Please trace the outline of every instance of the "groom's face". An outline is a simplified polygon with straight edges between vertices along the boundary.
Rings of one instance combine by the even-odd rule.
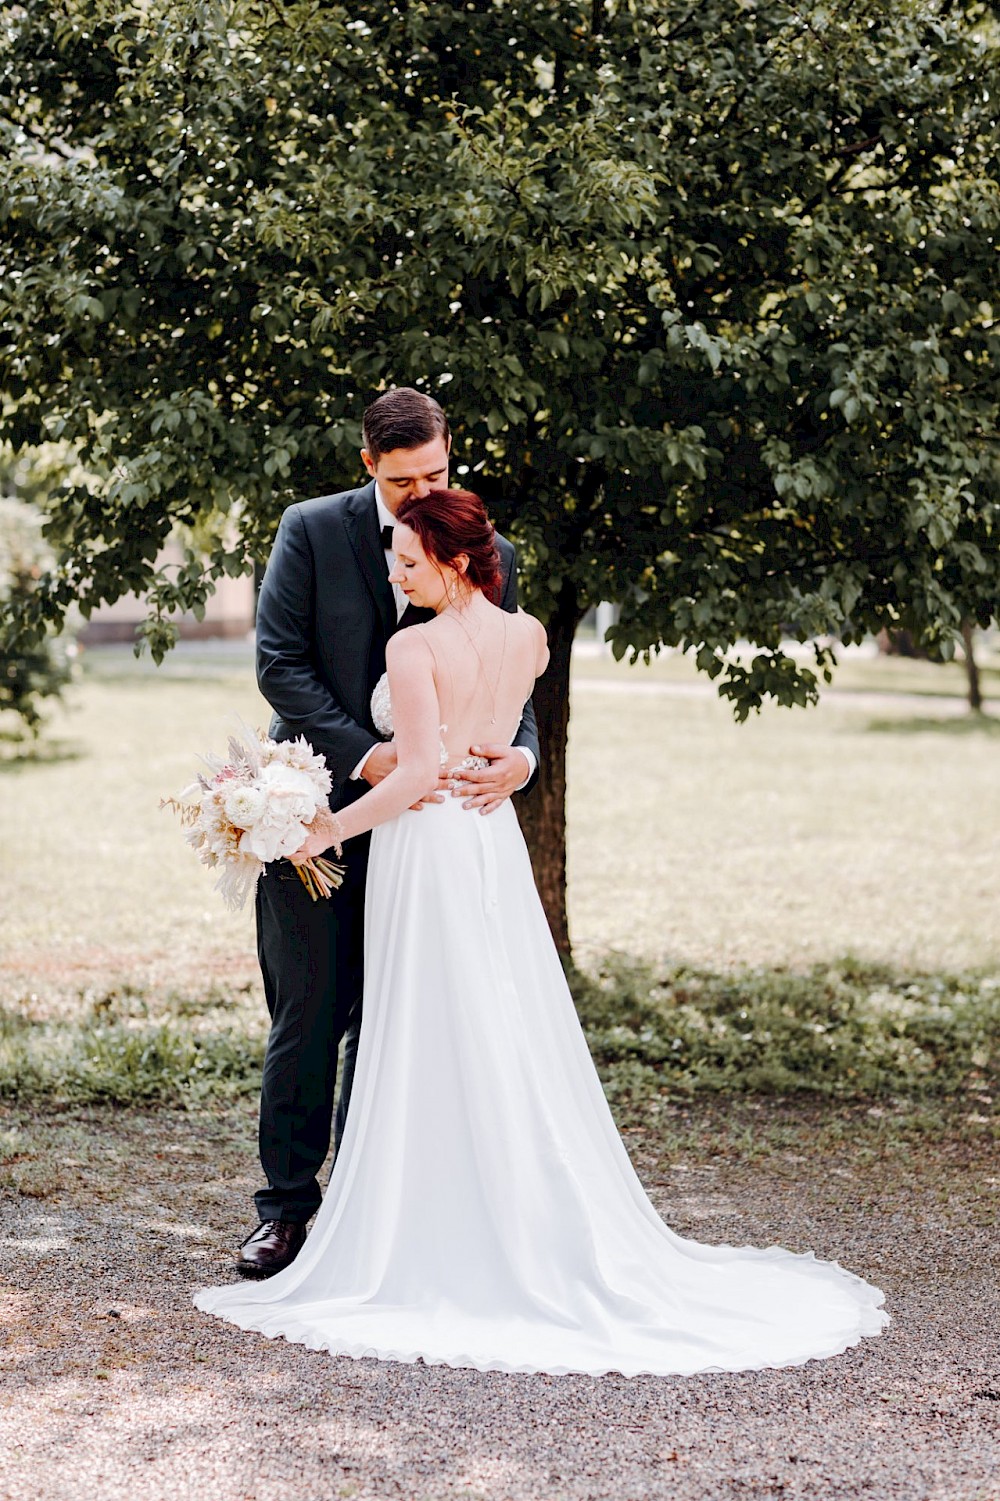
[[[376,480],[382,497],[389,511],[395,515],[400,505],[411,497],[422,498],[435,489],[448,488],[449,445],[440,436],[425,444],[414,448],[398,448],[382,454],[375,460],[367,450],[362,450],[361,457],[368,471]]]

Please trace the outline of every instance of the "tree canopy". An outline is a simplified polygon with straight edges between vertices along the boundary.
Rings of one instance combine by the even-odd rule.
[[[992,8],[969,0],[760,3],[756,0],[577,0],[555,8],[541,0],[324,4],[254,0],[180,0],[173,4],[27,0],[8,9],[0,53],[1,380],[5,435],[17,447],[57,438],[73,444],[88,476],[60,491],[48,519],[64,565],[21,611],[20,626],[135,589],[151,591],[150,644],[158,655],[171,644],[170,609],[200,604],[215,577],[263,556],[284,505],[355,481],[362,405],[384,384],[419,384],[440,397],[454,425],[457,474],[482,492],[521,548],[528,600],[548,619],[556,650],[546,713],[553,730],[551,833],[560,822],[569,642],[586,607],[603,598],[621,603],[615,651],[689,647],[743,716],[770,695],[787,704],[814,697],[817,672],[780,647],[789,634],[816,641],[814,669],[829,669],[827,639],[900,624],[947,650],[963,619],[988,620],[1000,587],[997,276],[997,48]],[[215,541],[173,575],[156,572],[157,552],[178,522]]]

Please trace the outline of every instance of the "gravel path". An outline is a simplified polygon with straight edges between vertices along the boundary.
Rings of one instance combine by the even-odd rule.
[[[18,1501],[157,1501],[168,1496],[216,1501],[390,1501],[636,1501],[727,1501],[731,1498],[892,1498],[899,1501],[997,1501],[1000,1496],[1000,1295],[996,1273],[998,1164],[988,1134],[907,1141],[886,1131],[878,1113],[830,1116],[758,1105],[714,1106],[662,1114],[659,1126],[628,1134],[629,1148],[658,1207],[678,1231],[709,1241],[775,1242],[833,1257],[883,1286],[894,1321],[886,1335],[832,1360],[788,1371],[664,1379],[507,1376],[334,1358],[241,1332],[193,1310],[190,1294],[201,1283],[226,1279],[254,1180],[252,1111],[247,1107],[211,1117],[109,1113],[33,1120],[21,1113],[1,1117],[0,1331],[0,1496]]]

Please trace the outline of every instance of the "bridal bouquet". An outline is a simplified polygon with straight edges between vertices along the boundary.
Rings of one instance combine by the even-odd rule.
[[[211,775],[201,775],[176,798],[162,799],[160,805],[178,813],[187,828],[186,838],[206,866],[222,871],[216,885],[232,911],[244,907],[267,863],[294,853],[310,833],[329,830],[331,844],[338,848],[337,821],[327,808],[332,779],[322,756],[315,754],[305,738],[280,743],[245,728],[242,738],[230,737],[228,761],[213,755],[202,757]],[[342,884],[343,869],[318,856],[294,867],[313,900],[329,895]]]

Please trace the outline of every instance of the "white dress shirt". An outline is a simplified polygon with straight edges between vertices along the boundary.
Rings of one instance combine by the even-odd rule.
[[[386,506],[376,481],[375,492],[378,526],[381,532],[382,528],[395,525],[395,517]],[[400,585],[392,584],[392,588],[396,607],[397,621],[401,620],[408,603]],[[528,775],[516,790],[520,790],[530,779],[536,768],[536,758],[531,750],[523,746],[517,746],[518,751],[527,759],[529,769]],[[365,764],[376,747],[372,746],[358,762],[351,774],[351,780],[357,780],[361,778]],[[385,548],[385,554],[387,573],[391,574],[395,566],[395,552],[390,548]]]
[[[393,527],[396,519],[386,506],[376,482],[375,492],[378,526],[381,532],[385,526]],[[401,620],[408,602],[400,584],[391,584],[396,605],[397,621]],[[388,547],[385,552],[387,571],[391,574],[395,566],[395,552]]]

